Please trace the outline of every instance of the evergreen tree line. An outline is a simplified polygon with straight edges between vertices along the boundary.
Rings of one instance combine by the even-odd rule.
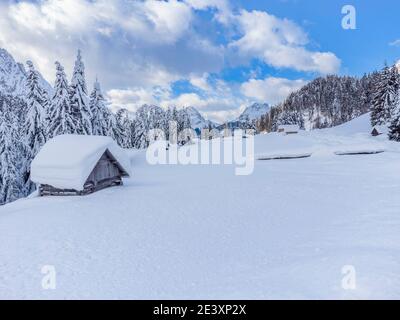
[[[276,131],[279,125],[292,124],[298,124],[300,128],[308,130],[326,128],[342,124],[366,113],[370,112],[375,90],[375,84],[381,73],[377,72],[365,75],[361,78],[351,77],[346,76],[342,77],[333,75],[318,78],[312,81],[297,91],[290,94],[285,101],[271,108],[268,113],[261,117],[257,123],[257,129],[260,131]]]
[[[400,76],[398,67],[395,64],[393,67],[385,66],[376,82],[374,98],[372,102],[371,117],[371,122],[372,126],[387,126],[389,129],[389,140],[400,141]]]
[[[186,110],[178,110],[172,107],[165,111],[161,107],[144,105],[133,114],[122,108],[114,114],[102,93],[100,85],[96,78],[93,89],[89,96],[85,78],[85,68],[80,51],[78,51],[71,82],[69,84],[63,67],[59,62],[55,62],[56,70],[56,76],[54,91],[51,95],[40,85],[40,76],[32,62],[27,61],[27,94],[25,99],[0,94],[0,205],[28,195],[34,190],[35,186],[29,179],[30,167],[32,161],[46,141],[58,135],[65,134],[94,135],[110,136],[123,148],[145,148],[149,145],[148,130],[153,129],[162,129],[168,134],[168,126],[170,121],[176,121],[179,131],[190,127],[190,119]],[[179,141],[181,145],[187,141]]]
[[[263,116],[256,122],[257,131],[276,131],[280,124],[297,124],[303,129],[320,129],[339,125],[369,112],[371,113],[371,126],[388,126],[390,140],[400,141],[400,75],[398,65],[386,66],[381,70],[365,75],[361,78],[332,76],[317,78],[296,92],[292,93],[284,102],[270,109],[268,113]]]

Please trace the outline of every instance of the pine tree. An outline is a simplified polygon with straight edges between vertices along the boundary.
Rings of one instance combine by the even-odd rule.
[[[84,134],[88,135],[92,134],[92,123],[91,121],[92,117],[91,110],[89,104],[88,94],[85,77],[85,68],[84,64],[82,60],[81,52],[82,51],[78,50],[77,58],[75,62],[74,70],[71,82],[70,91],[70,101],[72,113],[75,123],[77,123],[77,132],[80,134]]]
[[[151,105],[144,105],[136,111],[135,117],[132,121],[131,128],[131,143],[133,147],[140,149],[149,147],[150,140],[148,134],[151,129],[160,129],[165,131],[168,135],[168,120],[175,121],[179,124],[180,119],[178,111],[175,109],[166,112],[161,108],[157,106]]]
[[[133,137],[133,141],[132,141],[135,148],[139,149],[143,149],[148,147],[149,143],[148,131],[150,130],[149,121],[149,115],[148,106],[144,105],[136,111],[136,117],[134,123],[135,127],[134,128],[135,136]]]
[[[21,163],[23,159],[22,154],[22,144],[18,135],[17,121],[12,118],[12,112],[5,112],[0,114],[0,205],[16,200],[25,195],[24,183],[25,185],[24,176]]]
[[[386,65],[377,80],[375,87],[375,92],[372,103],[371,120],[371,125],[374,126],[379,125],[383,125],[389,122],[394,109],[398,85],[397,80],[396,74],[395,67],[390,68]]]
[[[165,134],[167,142],[169,139],[169,125],[171,120],[172,122],[172,109],[169,107],[168,107],[165,113],[164,118],[163,128],[162,128]]]
[[[39,77],[38,73],[34,68],[32,62],[28,61],[27,63],[28,67],[27,84],[27,113],[24,128],[23,127],[24,132],[25,142],[29,152],[29,162],[34,158],[46,141],[46,137],[45,133],[47,116],[46,115],[46,109],[47,103],[45,94],[39,84]]]
[[[107,113],[106,111],[107,127],[107,136],[111,137],[114,141],[118,141],[119,139],[119,132],[117,131],[116,118],[114,114],[110,111],[108,111]]]
[[[392,89],[391,90],[391,103],[389,106],[388,115],[389,113],[389,119],[387,120],[391,121],[396,114],[397,116],[397,109],[399,101],[400,85],[400,76],[399,71],[396,65],[391,66],[390,75],[390,85]]]
[[[51,112],[51,106],[52,102],[48,92],[47,93],[46,89],[42,88],[43,104],[42,106],[45,112],[44,113],[44,117],[42,125],[44,132],[45,138],[45,142],[46,142],[51,138],[48,136],[50,120]]]
[[[191,126],[190,117],[187,111],[187,109],[182,109],[178,111],[178,136],[179,138],[179,133],[186,129],[191,129]],[[187,135],[183,136],[180,134],[181,138],[178,142],[178,144],[182,145],[186,144],[190,142],[194,136],[194,134],[190,136],[191,135]]]
[[[179,121],[178,130],[180,131],[186,129],[190,129],[191,127],[190,117],[187,111],[187,109],[181,109],[178,113],[178,123]]]
[[[117,119],[116,114],[114,114],[106,105],[103,111],[104,111],[104,117],[106,125],[106,135],[110,137],[115,141],[122,147],[124,145],[126,137],[124,131],[119,131],[122,130],[118,123],[117,124]]]
[[[90,104],[89,104],[92,116],[92,134],[105,136],[109,135],[109,128],[108,119],[110,115],[108,111],[104,97],[101,90],[100,84],[96,78],[93,91],[90,96]]]
[[[57,71],[53,98],[51,103],[50,114],[49,121],[50,119],[48,134],[46,135],[50,138],[63,134],[71,134],[78,133],[77,125],[72,114],[69,97],[68,83],[65,75],[64,69],[59,62],[55,62]]]
[[[118,110],[115,116],[116,123],[115,121],[117,136],[117,143],[123,148],[130,148],[132,144],[130,138],[131,138],[129,133],[131,124],[127,110],[123,108],[123,109]]]
[[[389,139],[395,141],[400,142],[400,87],[398,87],[397,94],[395,100],[395,106],[393,113],[392,112],[392,117],[389,128]]]

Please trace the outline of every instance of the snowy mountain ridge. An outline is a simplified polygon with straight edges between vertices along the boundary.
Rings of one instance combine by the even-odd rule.
[[[214,128],[218,126],[218,124],[210,120],[206,120],[201,114],[195,107],[187,107],[185,108],[190,118],[191,126],[193,130],[207,128],[211,126],[211,128]]]
[[[266,103],[254,103],[247,107],[246,107],[239,117],[233,120],[226,122],[218,127],[218,129],[222,129],[227,128],[234,130],[244,127],[249,127],[250,123],[254,123],[264,115],[268,113],[271,107]]]
[[[250,121],[258,119],[263,115],[264,115],[268,112],[270,108],[269,104],[265,103],[253,103],[253,104],[247,107],[242,113],[237,120],[241,122],[247,120],[245,119],[249,119]]]
[[[21,63],[16,62],[12,55],[6,50],[0,47],[0,92],[11,95],[19,97],[25,99],[27,89],[26,88],[27,74],[24,65]],[[52,86],[39,74],[39,81],[41,86],[51,95],[53,91]]]

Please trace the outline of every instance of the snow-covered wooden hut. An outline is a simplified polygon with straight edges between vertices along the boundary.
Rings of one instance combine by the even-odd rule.
[[[385,125],[378,125],[374,127],[373,128],[371,134],[373,136],[378,136],[383,134],[387,134],[388,132],[388,127]]]
[[[122,177],[127,177],[131,175],[131,168],[129,159],[121,148],[110,137],[97,136],[75,135],[61,135],[52,139],[45,144],[33,161],[31,165],[31,180],[38,185],[39,192],[40,196],[51,195],[86,195],[111,186],[122,185]]]
[[[296,134],[298,133],[300,129],[298,125],[280,125],[278,128],[278,132],[280,133],[284,133],[288,135],[291,134]]]

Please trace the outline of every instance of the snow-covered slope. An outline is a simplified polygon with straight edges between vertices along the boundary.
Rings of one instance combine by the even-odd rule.
[[[310,155],[313,157],[331,157],[338,153],[369,153],[385,151],[396,152],[400,148],[400,144],[389,142],[385,135],[374,137],[371,136],[372,127],[371,126],[369,113],[342,125],[332,128],[309,131],[301,131],[297,134],[288,136],[278,133],[272,133],[265,135],[260,135],[255,137],[255,141],[256,159],[294,156],[299,155]]]
[[[199,129],[208,128],[210,125],[213,129],[219,125],[209,120],[206,120],[195,107],[187,107],[186,110],[188,113],[190,118],[191,124],[192,129]]]
[[[329,132],[335,134],[346,135],[359,134],[357,133],[364,134],[370,134],[372,130],[372,128],[370,118],[370,113],[368,113],[361,116],[343,124],[338,126],[327,129],[323,129],[319,131],[325,132]]]
[[[252,120],[259,119],[261,116],[266,114],[270,108],[270,106],[266,103],[262,104],[258,103],[254,103],[246,108],[237,120],[240,121],[244,121],[248,118],[250,120]]]
[[[21,298],[68,299],[77,298],[196,299],[400,299],[400,279],[397,275],[400,269],[400,198],[392,195],[400,194],[399,144],[389,143],[384,136],[374,138],[369,135],[368,120],[365,116],[343,126],[286,136],[274,133],[256,136],[255,147],[256,154],[280,151],[291,153],[306,149],[319,152],[309,158],[277,161],[256,161],[253,175],[239,177],[234,175],[234,165],[177,166],[147,165],[144,152],[130,151],[134,174],[123,186],[104,190],[86,197],[53,197],[24,199],[0,208],[0,298]],[[337,156],[331,152],[347,146],[377,145],[383,144],[387,151],[377,155]],[[44,266],[52,266],[56,272],[56,290],[43,290],[41,285],[44,275],[40,272]],[[344,286],[349,268],[355,272],[355,289],[348,291]]]
[[[0,48],[0,92],[20,97],[25,97],[26,89],[26,71],[23,64],[16,62],[10,53],[9,53],[4,49]],[[40,75],[39,81],[42,87],[51,95],[53,89],[49,83]]]

